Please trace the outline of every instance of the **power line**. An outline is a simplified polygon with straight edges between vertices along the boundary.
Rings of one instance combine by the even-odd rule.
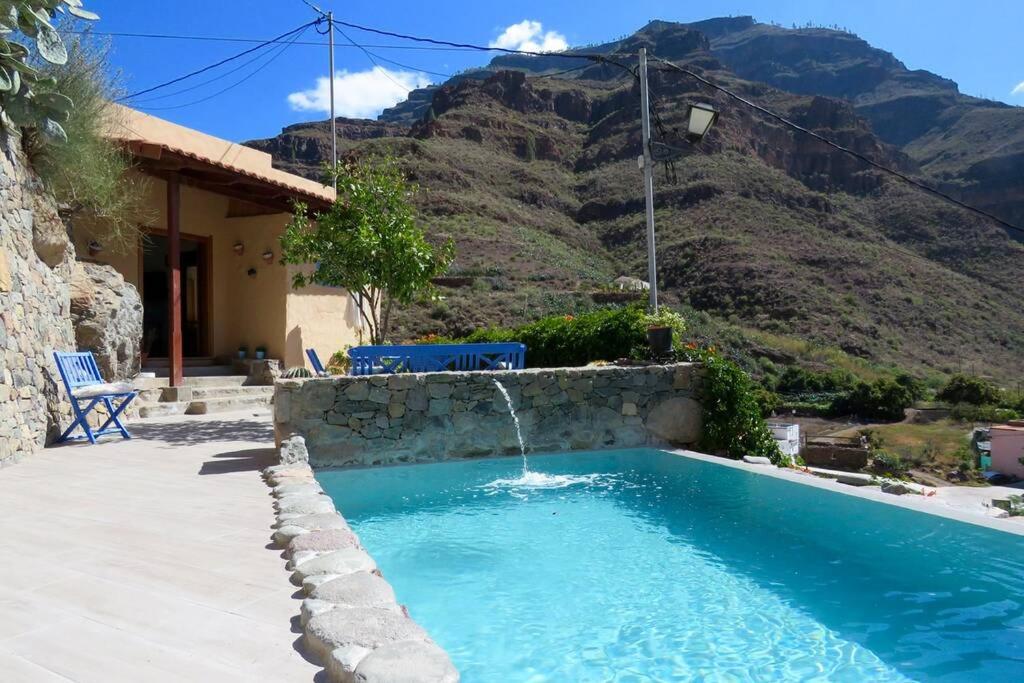
[[[185,103],[177,105],[162,107],[148,107],[142,106],[141,108],[147,111],[162,111],[180,109],[202,103],[217,97],[231,90],[247,81],[269,66],[275,61],[286,51],[292,46],[292,42],[286,42],[275,49],[264,63],[260,65],[250,73],[228,86],[216,92],[202,98]],[[300,37],[308,30],[309,25],[295,36],[296,38]],[[259,55],[258,59],[265,58],[267,53]],[[249,64],[257,60],[253,59],[245,64]],[[238,71],[236,69],[231,72]]]
[[[265,44],[279,41],[257,38],[222,36],[208,36],[177,34],[118,32],[105,32],[90,30],[83,30],[61,29],[60,33],[72,35],[86,35],[102,37],[152,39],[253,44]],[[470,50],[458,48],[381,44],[363,44],[367,48],[378,49],[459,52],[466,52]],[[307,40],[294,42],[294,46],[306,46],[324,48],[326,43]],[[340,47],[355,48],[351,44]]]
[[[365,47],[357,43],[338,27],[334,25],[334,30],[353,46],[360,49],[373,64],[376,67],[380,68],[382,73],[391,81],[396,85],[403,89],[408,87],[404,84],[400,83],[390,76],[387,70],[380,66],[377,60],[384,61],[406,69],[446,78],[451,78],[451,74],[444,74],[406,65],[399,62],[382,57],[373,53]],[[334,23],[338,23],[335,19]]]
[[[219,61],[215,63],[149,88],[116,99],[116,101],[122,102],[169,86],[213,69],[257,51],[268,45],[279,42],[314,25],[319,24],[320,20],[307,23],[270,40],[264,42],[254,47]]]
[[[662,58],[652,57],[655,61],[664,64],[674,70],[689,76],[701,83],[779,122],[792,129],[812,137],[829,146],[853,157],[877,169],[894,176],[919,189],[997,223],[1007,229],[1024,234],[1024,229],[988,212],[957,199],[946,193],[876,161],[856,151],[839,144],[778,114],[739,95],[690,70]]]

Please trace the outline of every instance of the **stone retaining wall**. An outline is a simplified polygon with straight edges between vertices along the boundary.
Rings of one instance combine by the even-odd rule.
[[[28,166],[18,136],[0,132],[0,466],[14,462],[44,445],[70,418],[69,404],[63,397],[51,354],[53,350],[75,350],[75,339],[70,318],[69,282],[74,264],[74,253],[53,201],[43,193],[40,182]]]
[[[615,366],[488,372],[455,372],[280,380],[275,383],[275,427],[278,443],[292,435],[302,436],[313,467],[376,465],[409,462],[421,462],[519,453],[519,447],[509,409],[494,380],[506,387],[517,414],[528,451],[538,452],[633,447],[656,444],[693,445],[701,435],[700,366],[695,363],[630,367]]]

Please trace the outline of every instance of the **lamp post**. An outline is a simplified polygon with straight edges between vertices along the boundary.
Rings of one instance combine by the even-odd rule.
[[[642,154],[638,159],[638,164],[643,171],[647,235],[649,294],[649,306],[652,313],[658,313],[658,295],[654,214],[653,167],[651,148],[650,113],[647,66],[647,48],[639,48],[639,72],[641,96]],[[687,126],[686,139],[692,143],[698,142],[705,136],[717,119],[719,113],[709,104],[700,103],[689,105],[687,115]]]

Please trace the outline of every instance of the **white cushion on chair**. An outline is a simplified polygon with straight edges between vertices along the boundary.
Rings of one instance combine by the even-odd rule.
[[[72,396],[76,398],[91,398],[104,395],[128,393],[135,390],[130,382],[122,381],[123,382],[104,383],[100,383],[78,387],[72,391]]]

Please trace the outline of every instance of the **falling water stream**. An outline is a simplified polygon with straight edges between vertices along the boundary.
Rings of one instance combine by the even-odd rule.
[[[496,379],[492,380],[504,398],[513,421],[523,461],[523,478],[525,479],[529,471],[525,445],[521,431],[519,419],[514,409],[511,397],[506,388]]]
[[[504,385],[497,378],[492,380],[504,398],[514,425],[523,463],[522,475],[514,479],[499,479],[489,483],[483,487],[491,490],[504,489],[539,489],[560,488],[580,483],[591,483],[597,475],[554,475],[530,471],[527,458],[525,442],[523,438],[519,418],[515,411],[511,397]]]

